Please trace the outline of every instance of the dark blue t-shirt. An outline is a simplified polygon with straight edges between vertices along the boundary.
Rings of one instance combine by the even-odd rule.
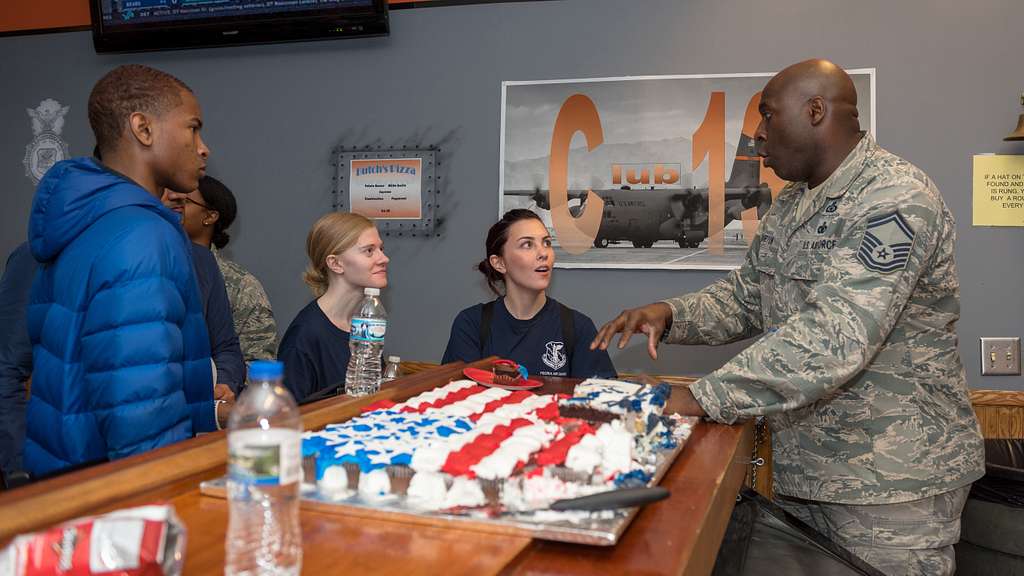
[[[285,372],[284,383],[298,403],[302,403],[307,397],[323,389],[339,386],[343,389],[350,355],[349,334],[333,324],[314,300],[302,309],[288,327],[279,347],[278,359],[284,363]]]
[[[0,282],[0,469],[5,475],[23,469],[22,456],[25,435],[26,383],[31,376],[33,363],[31,344],[27,327],[26,311],[33,279],[38,268],[26,242],[18,246],[9,257]]]
[[[589,350],[589,345],[597,333],[592,319],[572,309],[575,336],[574,350],[566,351],[562,332],[561,305],[549,296],[544,306],[533,318],[525,320],[516,319],[506,309],[503,297],[495,300],[489,338],[484,349],[480,350],[480,328],[483,304],[477,304],[460,312],[453,323],[450,337],[443,359],[444,364],[457,360],[472,362],[492,355],[513,360],[526,367],[530,375],[563,376],[581,378],[596,377],[613,378],[617,374],[606,350]]]
[[[192,243],[193,262],[202,301],[204,318],[210,341],[211,356],[216,366],[218,384],[227,384],[235,393],[239,393],[245,378],[245,365],[238,338],[234,328],[233,319],[223,277],[211,251],[207,247]]]

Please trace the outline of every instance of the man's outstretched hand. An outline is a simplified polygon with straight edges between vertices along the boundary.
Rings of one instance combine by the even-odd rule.
[[[621,333],[618,344],[619,349],[624,348],[632,336],[636,333],[642,333],[646,335],[648,340],[648,352],[652,359],[657,359],[657,346],[662,335],[672,318],[672,310],[670,306],[662,301],[641,307],[627,310],[621,313],[613,320],[603,325],[590,345],[591,350],[597,349],[606,350],[615,334]]]

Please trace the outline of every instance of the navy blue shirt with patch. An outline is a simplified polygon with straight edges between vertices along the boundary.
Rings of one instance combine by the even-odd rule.
[[[278,359],[284,363],[284,383],[299,404],[309,396],[323,389],[339,386],[343,389],[350,355],[349,334],[333,324],[314,300],[299,312],[286,331],[279,348]]]
[[[607,351],[588,349],[597,332],[593,320],[578,311],[572,310],[575,335],[574,350],[566,351],[564,342],[560,305],[549,296],[544,306],[532,319],[522,320],[514,318],[505,307],[503,297],[495,300],[490,334],[484,349],[480,350],[480,328],[483,304],[478,304],[461,311],[454,320],[449,341],[443,359],[443,363],[459,360],[469,363],[492,355],[512,360],[526,367],[530,375],[563,376],[581,378],[596,377],[613,378],[617,374]]]

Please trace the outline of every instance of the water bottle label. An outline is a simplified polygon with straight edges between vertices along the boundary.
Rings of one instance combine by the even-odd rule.
[[[350,340],[362,341],[376,343],[383,343],[387,326],[387,321],[383,319],[353,318],[351,322]]]
[[[229,454],[228,475],[232,481],[249,484],[264,485],[287,485],[301,480],[301,433],[295,430],[273,428],[268,430],[254,429],[239,430],[230,432],[228,440]]]

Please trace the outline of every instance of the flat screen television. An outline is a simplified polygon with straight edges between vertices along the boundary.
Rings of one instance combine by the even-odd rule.
[[[224,45],[235,45],[320,39],[387,35],[389,31],[387,0],[90,0],[94,46],[97,52],[130,52]]]

